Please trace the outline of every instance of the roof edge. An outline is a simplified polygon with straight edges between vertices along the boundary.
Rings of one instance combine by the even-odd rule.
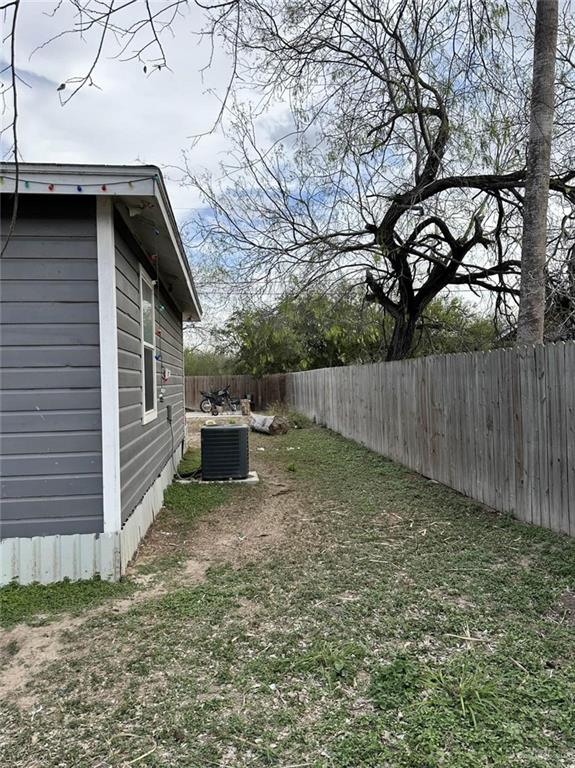
[[[56,184],[58,177],[67,176],[66,186],[89,187],[83,191],[87,194],[101,195],[111,192],[107,187],[125,182],[133,190],[118,190],[119,194],[133,193],[143,197],[155,197],[158,201],[163,218],[176,252],[182,273],[188,285],[189,291],[199,320],[203,312],[191,270],[181,238],[161,168],[155,165],[126,165],[54,163],[0,162],[0,177],[10,175],[14,186],[18,175],[18,194],[25,194],[37,192],[48,192],[48,190],[35,190],[34,187],[27,188],[28,184],[46,183],[35,180],[26,183],[25,175],[51,176]],[[91,184],[86,184],[85,177],[98,179]],[[4,189],[2,184],[0,190],[9,193],[14,190]]]

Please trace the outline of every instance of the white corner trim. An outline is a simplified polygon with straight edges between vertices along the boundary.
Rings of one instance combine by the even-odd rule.
[[[102,446],[103,505],[104,533],[121,531],[121,504],[119,422],[119,397],[117,331],[114,224],[112,198],[108,197],[97,197],[97,243],[100,349]]]

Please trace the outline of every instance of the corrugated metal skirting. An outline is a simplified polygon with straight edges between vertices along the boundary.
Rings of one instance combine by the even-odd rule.
[[[98,573],[103,580],[117,580],[120,576],[120,533],[116,532],[107,534],[85,534],[42,536],[30,538],[11,538],[0,541],[0,586],[15,581],[21,584],[29,584],[35,582],[46,584],[69,579],[73,581],[91,578]]]

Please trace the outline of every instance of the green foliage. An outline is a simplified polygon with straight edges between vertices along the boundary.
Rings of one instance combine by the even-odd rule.
[[[270,373],[343,365],[380,359],[382,342],[380,314],[375,307],[363,304],[363,291],[341,286],[328,295],[318,292],[309,292],[296,297],[286,296],[271,308],[240,310],[234,313],[224,328],[219,333],[221,352],[234,355],[237,360],[237,372],[259,376]]]
[[[10,627],[18,623],[41,619],[45,621],[53,615],[65,612],[72,613],[83,611],[95,606],[110,598],[115,598],[129,595],[136,588],[134,584],[125,580],[114,582],[102,581],[99,577],[94,579],[74,582],[68,580],[48,585],[34,584],[28,585],[10,584],[0,589],[0,624],[5,627]]]
[[[498,337],[496,329],[491,319],[480,315],[471,307],[457,299],[438,299],[431,303],[427,308],[420,322],[411,356],[419,356],[433,354],[444,354],[460,352],[486,351],[496,346]]]
[[[225,355],[214,352],[185,349],[184,354],[184,370],[186,376],[201,375],[222,375],[232,373],[234,367],[235,361],[231,358]]]
[[[397,656],[392,663],[377,669],[372,675],[368,693],[378,708],[385,711],[399,709],[412,701],[422,688],[420,666],[419,662],[402,654]]]
[[[295,297],[285,296],[272,308],[238,310],[231,317],[224,328],[217,332],[222,357],[228,360],[233,356],[236,360],[236,372],[260,376],[267,374],[373,362],[384,359],[394,322],[374,305],[365,303],[363,289],[341,285],[329,295],[317,292],[308,292]],[[473,309],[456,299],[438,299],[428,306],[416,333],[412,356],[491,349],[496,343],[496,331],[490,320],[477,314]]]

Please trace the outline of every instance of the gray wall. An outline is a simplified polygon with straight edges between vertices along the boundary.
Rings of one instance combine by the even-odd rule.
[[[166,390],[164,402],[158,404],[158,418],[143,426],[141,417],[142,397],[141,376],[139,270],[140,259],[145,264],[146,258],[121,224],[116,222],[116,264],[120,409],[120,450],[122,519],[124,523],[162,470],[172,453],[172,441],[166,417],[166,406],[169,402],[173,407],[174,448],[180,444],[184,436],[183,347],[181,314],[162,290],[159,303],[156,295],[156,327],[161,330],[161,339],[156,340],[157,350],[161,346],[162,363],[157,364],[158,375],[157,384],[158,394],[161,386],[161,365],[171,369],[171,379],[164,386]],[[159,307],[160,302],[165,307],[162,312]],[[154,279],[153,268],[149,268]]]
[[[0,537],[98,532],[103,531],[98,302],[95,198],[33,196],[20,196],[17,227],[0,262],[0,435]],[[8,230],[9,205],[2,195],[2,235]]]

